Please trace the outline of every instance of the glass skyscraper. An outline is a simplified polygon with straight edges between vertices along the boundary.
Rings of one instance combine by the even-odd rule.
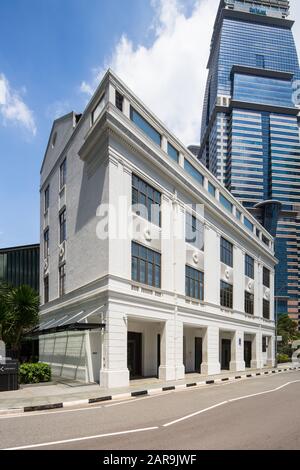
[[[299,64],[292,29],[294,23],[289,17],[289,0],[221,0],[215,23],[208,66],[209,70],[202,118],[201,143],[199,157],[210,170],[248,209],[252,211],[276,238],[276,255],[279,260],[276,276],[277,313],[290,313],[292,318],[299,321],[300,263],[300,168],[299,109],[297,102],[300,74]]]

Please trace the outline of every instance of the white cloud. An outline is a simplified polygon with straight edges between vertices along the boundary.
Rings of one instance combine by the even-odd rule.
[[[195,0],[192,13],[188,16],[184,11],[184,2],[180,0],[151,0],[157,14],[153,25],[155,36],[150,48],[139,44],[136,48],[126,35],[122,36],[109,60],[101,67],[93,71],[93,78],[91,83],[83,82],[80,90],[91,95],[108,67],[112,68],[120,77],[145,103],[186,145],[199,142],[202,107],[206,77],[206,66],[209,54],[210,42],[215,18],[219,0]]]
[[[154,31],[154,40],[148,48],[140,44],[135,46],[126,35],[122,36],[117,44],[111,57],[100,67],[92,71],[92,81],[81,83],[81,91],[91,96],[99,83],[108,67],[112,68],[120,77],[157,115],[186,145],[193,143],[199,143],[203,101],[207,72],[206,67],[209,55],[211,38],[219,0],[194,0],[194,10],[188,15],[185,11],[185,0],[151,0],[156,15],[151,27]],[[293,30],[298,51],[300,47],[300,0],[291,0],[291,17],[297,20]]]
[[[13,89],[4,74],[0,74],[0,115],[2,116],[4,124],[8,122],[21,125],[21,126],[26,128],[28,131],[34,135],[36,134],[36,126],[32,111],[28,107],[23,100],[19,92]],[[25,93],[25,89],[23,88],[22,92]]]

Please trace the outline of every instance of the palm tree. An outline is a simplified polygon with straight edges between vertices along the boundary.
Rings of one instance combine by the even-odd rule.
[[[0,283],[0,340],[3,340],[3,336],[7,319],[8,312],[7,303],[7,298],[8,294],[10,291],[10,289],[8,285],[3,283]]]
[[[24,333],[38,324],[39,316],[38,318],[39,301],[39,297],[35,290],[28,286],[24,285],[17,288],[12,288],[5,297],[5,302],[8,311],[7,316],[7,320],[6,339],[7,343],[10,343],[12,350],[19,355],[21,338]]]

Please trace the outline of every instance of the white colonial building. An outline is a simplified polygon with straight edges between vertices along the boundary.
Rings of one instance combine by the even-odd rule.
[[[40,313],[40,360],[51,364],[54,375],[92,382],[108,388],[127,386],[131,378],[157,376],[164,380],[182,379],[186,373],[193,372],[209,375],[228,369],[235,371],[274,365],[275,347],[274,300],[274,240],[257,221],[208,171],[195,157],[112,72],[108,72],[82,115],[69,114],[54,122],[41,171],[41,281],[42,303]]]

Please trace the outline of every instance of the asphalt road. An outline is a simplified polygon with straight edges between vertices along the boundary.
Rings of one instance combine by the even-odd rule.
[[[5,416],[0,418],[0,449],[29,449],[100,450],[166,450],[196,450],[235,449],[240,450],[283,449],[300,450],[300,371],[292,372],[246,379],[240,381],[164,393],[156,396],[136,398],[129,400],[77,409],[59,410],[15,416]]]

